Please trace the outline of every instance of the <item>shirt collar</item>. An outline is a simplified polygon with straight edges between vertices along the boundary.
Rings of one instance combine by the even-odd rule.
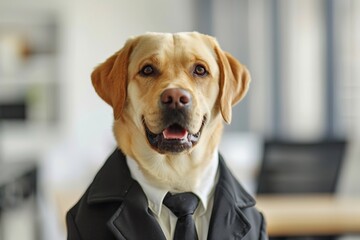
[[[150,183],[144,175],[140,169],[136,161],[130,157],[126,156],[127,163],[132,177],[134,179],[139,183],[146,195],[148,199],[149,208],[159,217],[161,213],[162,203],[165,196],[169,190],[165,188],[161,188]],[[219,161],[217,150],[213,154],[212,159],[207,167],[203,172],[202,178],[199,185],[193,192],[195,194],[199,197],[200,201],[199,210],[200,215],[204,214],[207,209],[210,200],[214,193],[215,186],[218,178],[217,172]]]
[[[217,184],[218,178],[218,168],[219,162],[218,153],[216,149],[213,154],[210,164],[208,165],[206,169],[204,169],[202,177],[200,180],[200,184],[198,186],[194,191],[195,194],[199,197],[202,208],[200,208],[200,210],[199,214],[201,215],[205,213],[209,204],[209,201],[212,197],[214,193],[216,182]]]

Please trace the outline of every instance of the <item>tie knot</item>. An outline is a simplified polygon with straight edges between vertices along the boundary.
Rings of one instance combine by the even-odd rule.
[[[198,205],[199,201],[198,197],[194,194],[190,192],[184,192],[186,193],[181,193],[172,195],[171,193],[167,193],[165,197],[163,202],[165,206],[169,208],[178,218],[188,215],[192,215],[195,211]]]

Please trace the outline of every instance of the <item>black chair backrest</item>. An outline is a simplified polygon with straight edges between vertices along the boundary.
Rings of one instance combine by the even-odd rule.
[[[258,179],[258,183],[257,194],[296,194],[319,193],[335,193],[337,182],[345,151],[346,145],[346,141],[340,140],[329,140],[309,143],[301,142],[269,141],[264,142],[263,160]]]

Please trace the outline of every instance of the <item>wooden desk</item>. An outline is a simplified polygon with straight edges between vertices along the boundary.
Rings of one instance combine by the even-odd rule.
[[[296,196],[292,195],[273,195],[269,196],[265,195],[257,197],[257,208],[262,211],[265,216],[267,223],[268,232],[270,236],[289,236],[322,235],[360,234],[360,197],[344,197],[325,195]]]

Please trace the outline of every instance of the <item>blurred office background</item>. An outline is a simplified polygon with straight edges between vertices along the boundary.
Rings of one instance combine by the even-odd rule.
[[[250,192],[255,193],[265,139],[279,139],[292,142],[317,142],[330,139],[346,140],[347,146],[337,182],[336,194],[348,196],[360,196],[360,160],[360,81],[360,2],[355,0],[178,0],[138,0],[134,1],[116,0],[74,0],[51,1],[0,0],[0,185],[0,240],[21,239],[65,239],[64,213],[84,191],[98,169],[115,146],[112,134],[112,110],[95,94],[90,81],[90,75],[94,67],[120,48],[128,37],[150,31],[170,32],[187,31],[198,31],[215,36],[224,50],[229,51],[250,69],[252,76],[251,88],[245,99],[234,108],[232,125],[226,127],[221,148],[232,170]]]

